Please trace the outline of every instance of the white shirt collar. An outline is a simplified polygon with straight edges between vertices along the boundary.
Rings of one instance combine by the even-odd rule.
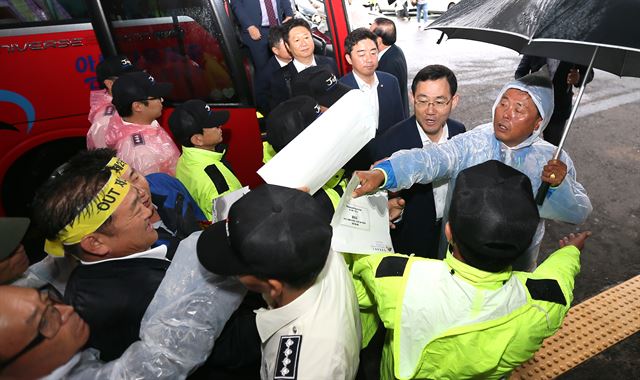
[[[305,313],[312,309],[315,304],[322,293],[324,280],[331,265],[331,261],[334,260],[337,253],[331,250],[328,255],[325,265],[322,271],[318,276],[314,284],[301,295],[290,303],[281,307],[274,309],[270,309],[262,308],[256,311],[256,325],[263,344],[272,336],[286,325],[299,318]]]
[[[423,146],[425,146],[433,142],[424,131],[420,125],[419,124],[417,120],[416,119],[416,124]],[[443,131],[437,144],[441,144],[447,141],[449,137],[448,132],[448,127],[446,122],[443,127]]]
[[[286,66],[289,62],[292,62],[290,61],[286,61],[282,60],[276,56],[274,56],[279,64],[281,68],[282,67]]]
[[[374,81],[373,85],[370,85],[361,78],[359,76],[354,70],[353,74],[357,84],[359,88],[363,90],[366,89],[368,90],[373,89],[377,89],[378,85],[379,85],[379,81],[376,73],[374,71]]]
[[[384,54],[388,51],[391,46],[389,46],[384,49],[385,50],[380,50],[378,53],[378,60],[380,60]]]
[[[317,65],[315,60],[315,56],[313,56],[313,59],[311,64],[310,65],[306,65],[294,58],[293,61],[294,67],[296,68],[297,72],[300,72],[305,69]]]
[[[80,261],[84,265],[92,265],[106,262],[111,261],[131,259],[140,258],[148,258],[161,259],[166,260],[167,248],[165,245],[160,245],[145,251],[122,257],[113,258],[97,261],[88,262],[84,261]]]

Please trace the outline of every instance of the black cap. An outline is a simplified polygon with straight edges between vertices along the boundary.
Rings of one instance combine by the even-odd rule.
[[[96,66],[96,76],[101,88],[104,88],[104,80],[120,76],[127,73],[141,71],[136,68],[126,56],[122,55],[113,56],[107,57]]]
[[[535,234],[539,220],[538,209],[533,197],[531,182],[527,176],[519,171],[498,161],[492,160],[461,171],[456,180],[449,212],[449,221],[452,231],[454,244],[458,245],[461,255],[468,264],[479,269],[492,272],[498,272],[505,269],[529,247]]]
[[[202,265],[209,271],[222,275],[252,275],[266,279],[276,279],[292,284],[322,270],[330,249],[332,230],[330,224],[323,216],[321,208],[310,195],[299,190],[273,185],[265,184],[251,191],[232,205],[229,212],[228,220],[215,223],[202,232],[197,244],[197,254]]]
[[[228,121],[230,112],[221,110],[217,111],[213,110],[208,104],[201,100],[195,99],[179,105],[171,115],[169,119],[169,126],[175,138],[184,146],[192,146],[190,139],[195,134],[201,134],[204,128],[220,127]]]
[[[292,96],[305,95],[310,96],[315,99],[321,106],[330,107],[344,95],[351,90],[351,88],[339,82],[336,76],[328,69],[324,66],[312,66],[300,72],[294,79],[292,85]]]
[[[12,254],[20,244],[30,224],[30,219],[22,217],[2,217],[0,220],[0,260],[3,260]]]
[[[149,98],[156,98],[168,96],[173,88],[172,84],[164,82],[156,82],[154,78],[149,74],[145,72],[135,72],[122,75],[114,84],[112,90],[113,97],[112,102],[118,110],[130,108],[132,103],[136,101],[143,101]]]
[[[317,102],[312,98],[308,96],[297,96],[283,102],[271,111],[266,120],[266,124],[267,140],[277,153],[296,137],[320,115],[320,108]]]

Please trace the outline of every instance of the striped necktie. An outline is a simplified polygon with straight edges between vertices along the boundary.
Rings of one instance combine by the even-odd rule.
[[[272,1],[273,0],[264,0],[264,3],[269,23],[269,26],[278,25],[278,23],[274,8]]]

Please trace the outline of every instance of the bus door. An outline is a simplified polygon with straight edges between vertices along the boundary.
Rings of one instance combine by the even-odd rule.
[[[221,1],[192,0],[171,2],[154,0],[130,1],[126,0],[100,1],[108,31],[104,34],[112,41],[101,41],[103,48],[112,42],[117,53],[127,55],[137,67],[146,70],[158,81],[173,83],[173,91],[165,100],[166,109],[160,122],[163,127],[168,130],[168,118],[174,106],[190,99],[200,99],[218,108],[230,111],[230,119],[223,129],[224,142],[228,144],[227,157],[242,185],[257,186],[261,181],[255,171],[260,167],[262,158],[262,145],[247,73],[240,58],[239,49],[232,26]],[[99,28],[99,22],[94,16],[94,28]]]

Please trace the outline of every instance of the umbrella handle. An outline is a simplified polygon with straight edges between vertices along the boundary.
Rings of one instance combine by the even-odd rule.
[[[563,147],[569,131],[576,114],[579,105],[586,87],[586,78],[593,67],[594,62],[598,52],[599,47],[596,46],[593,53],[584,78],[581,85],[580,90],[568,120],[566,121],[561,139],[552,159],[559,159]],[[542,207],[550,186],[550,183],[543,182],[538,190],[535,200],[538,205]]]
[[[537,192],[535,200],[537,205],[542,206],[546,197],[547,194],[550,187],[550,184],[546,182],[542,182],[542,183]]]

